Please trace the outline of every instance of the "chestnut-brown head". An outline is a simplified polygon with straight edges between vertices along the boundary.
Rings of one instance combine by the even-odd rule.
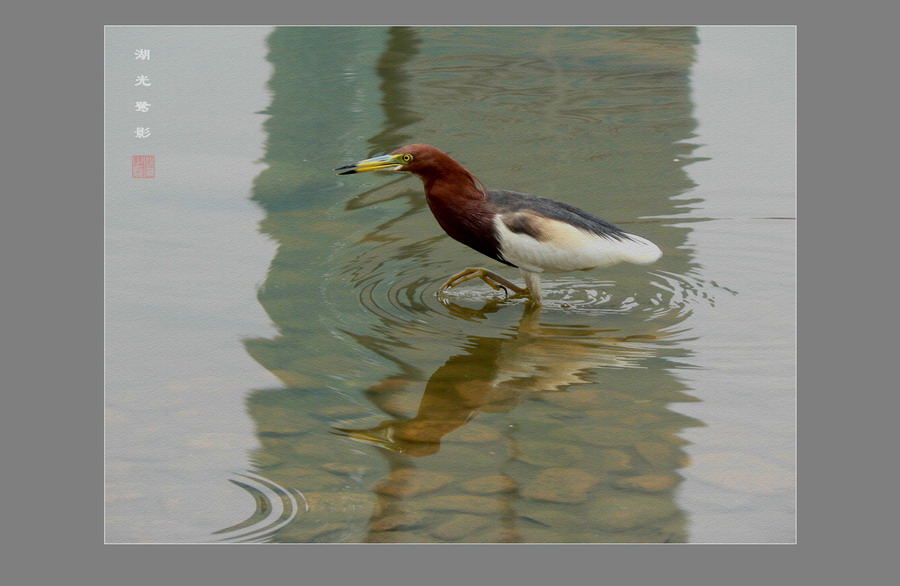
[[[389,154],[363,160],[337,169],[339,175],[376,171],[410,172],[424,177],[457,172],[465,169],[445,153],[430,145],[419,143],[402,146]]]
[[[398,171],[404,171],[423,176],[436,175],[461,169],[461,165],[454,160],[444,152],[428,144],[417,143],[401,147],[392,152],[391,155],[399,158],[404,164]]]
[[[389,154],[363,160],[356,163],[335,169],[339,175],[376,171],[406,172],[418,175],[422,179],[429,201],[435,198],[449,198],[480,199],[485,197],[486,189],[478,179],[448,155],[431,145],[417,143],[401,147]]]

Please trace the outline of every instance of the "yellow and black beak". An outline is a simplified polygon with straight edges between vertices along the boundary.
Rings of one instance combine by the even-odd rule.
[[[400,154],[390,154],[363,160],[353,164],[340,167],[335,169],[338,175],[342,175],[384,170],[389,171],[398,171],[405,163],[402,162]]]

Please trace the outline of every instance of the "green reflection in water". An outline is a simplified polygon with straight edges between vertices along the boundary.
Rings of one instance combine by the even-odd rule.
[[[673,500],[684,458],[679,432],[700,423],[670,410],[670,403],[693,400],[675,373],[681,368],[691,303],[708,295],[701,282],[683,277],[696,270],[684,245],[688,229],[665,221],[688,210],[690,200],[674,198],[693,187],[683,168],[695,147],[687,78],[696,38],[692,28],[448,28],[282,28],[271,33],[269,58],[273,65],[264,173],[256,181],[253,198],[268,212],[260,228],[279,244],[258,299],[280,332],[275,338],[245,340],[247,352],[282,381],[286,388],[254,391],[247,402],[262,447],[253,455],[254,474],[279,488],[280,520],[255,538],[279,541],[659,542],[687,540],[686,519]],[[456,156],[491,187],[517,189],[564,200],[597,213],[659,243],[666,254],[657,267],[618,267],[608,273],[561,276],[548,283],[549,306],[540,313],[472,286],[444,304],[433,293],[445,277],[476,260],[475,254],[443,236],[427,209],[417,181],[334,177],[332,167],[412,141],[430,142]],[[544,160],[541,171],[528,167],[527,160]]]

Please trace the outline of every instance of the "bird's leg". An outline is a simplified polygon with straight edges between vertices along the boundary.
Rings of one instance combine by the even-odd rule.
[[[478,278],[481,279],[495,290],[503,289],[506,291],[512,290],[516,295],[527,295],[529,291],[516,285],[510,281],[491,271],[481,268],[468,268],[449,278],[439,289],[439,293],[467,281]]]
[[[532,298],[537,304],[541,304],[542,300],[542,294],[540,278],[540,274],[522,269],[520,269],[525,281],[526,287]]]

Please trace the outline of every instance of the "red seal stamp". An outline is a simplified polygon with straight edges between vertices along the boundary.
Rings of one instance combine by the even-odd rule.
[[[155,178],[155,155],[134,155],[132,158],[132,178]]]

